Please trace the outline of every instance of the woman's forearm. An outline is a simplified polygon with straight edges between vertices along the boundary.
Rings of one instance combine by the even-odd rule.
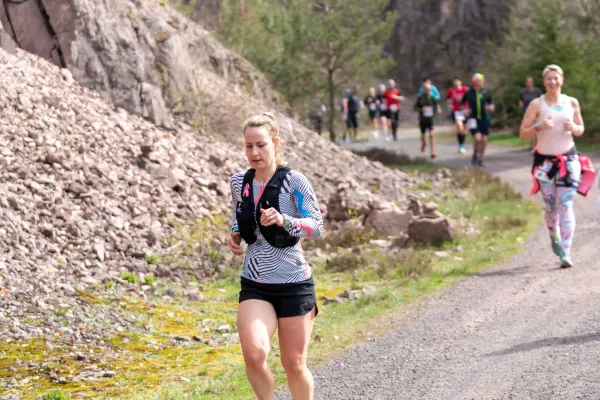
[[[534,138],[538,132],[539,124],[535,124],[529,127],[524,127],[520,129],[520,139],[523,140],[530,140]]]
[[[572,135],[575,136],[582,136],[584,132],[585,128],[583,124],[581,125],[579,125],[575,124],[574,128],[572,131]]]

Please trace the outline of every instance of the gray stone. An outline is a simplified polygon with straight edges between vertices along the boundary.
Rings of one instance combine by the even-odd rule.
[[[104,242],[98,242],[93,244],[93,249],[95,253],[97,258],[102,262],[104,262],[105,258],[105,246]]]
[[[363,294],[368,297],[370,297],[375,296],[377,292],[377,288],[375,286],[371,285],[364,285],[362,289]]]
[[[81,183],[77,182],[72,182],[69,186],[67,190],[68,191],[79,195],[87,193],[90,189],[85,185]]]

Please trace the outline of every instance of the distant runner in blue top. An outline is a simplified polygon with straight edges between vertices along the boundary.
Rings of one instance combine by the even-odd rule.
[[[423,87],[424,85],[428,85],[431,89],[430,88],[430,93],[433,97],[435,100],[439,102],[441,98],[440,94],[437,88],[432,84],[431,79],[427,78],[425,79],[424,79],[421,86],[418,90],[418,95],[422,95],[423,93]]]

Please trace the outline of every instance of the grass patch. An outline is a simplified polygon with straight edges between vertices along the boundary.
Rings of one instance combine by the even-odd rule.
[[[33,396],[42,396],[57,388],[49,377],[50,370],[61,376],[74,377],[90,364],[76,361],[71,353],[93,351],[94,365],[117,372],[116,378],[104,378],[91,382],[70,382],[60,388],[74,398],[156,400],[253,398],[253,393],[246,379],[241,351],[236,335],[235,323],[239,285],[239,270],[232,269],[216,280],[201,283],[203,301],[166,300],[161,296],[171,283],[154,282],[157,293],[153,304],[134,298],[99,297],[96,301],[106,307],[118,307],[139,324],[140,330],[133,332],[121,332],[108,340],[106,348],[92,348],[62,342],[58,336],[53,344],[44,341],[12,342],[0,341],[0,382],[15,378],[20,381],[35,375],[39,376],[18,389]],[[470,236],[468,229],[458,226],[454,242],[445,244],[438,248],[381,249],[369,246],[370,239],[377,238],[373,232],[361,229],[352,229],[305,242],[304,246],[313,267],[318,298],[336,296],[348,289],[359,290],[367,284],[377,287],[377,295],[343,303],[320,304],[310,349],[309,362],[312,367],[330,361],[350,345],[389,329],[397,328],[399,323],[396,311],[409,301],[431,293],[463,276],[500,263],[516,252],[538,224],[539,210],[533,203],[513,191],[511,187],[478,170],[453,171],[458,190],[447,193],[439,210],[455,220],[466,221],[479,232]],[[281,366],[277,338],[273,339],[269,363],[278,385],[285,384],[285,375]],[[224,324],[231,325],[231,334],[223,336],[216,328]],[[403,170],[407,165],[415,171],[427,168],[413,162],[397,167]],[[447,252],[448,257],[437,257],[434,253],[441,250]],[[47,373],[39,373],[39,365],[44,365]],[[463,252],[453,251],[460,243]],[[363,248],[360,253],[351,252],[356,248]],[[60,315],[68,310],[56,309]],[[191,340],[195,335],[201,340]]]

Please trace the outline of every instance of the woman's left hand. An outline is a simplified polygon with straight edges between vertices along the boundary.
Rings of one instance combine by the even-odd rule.
[[[564,131],[570,134],[573,132],[576,127],[576,126],[573,121],[572,121],[569,119],[564,122]]]
[[[261,215],[260,220],[261,225],[265,226],[269,226],[275,224],[279,226],[283,226],[283,217],[276,209],[270,208],[266,209],[260,208]]]

